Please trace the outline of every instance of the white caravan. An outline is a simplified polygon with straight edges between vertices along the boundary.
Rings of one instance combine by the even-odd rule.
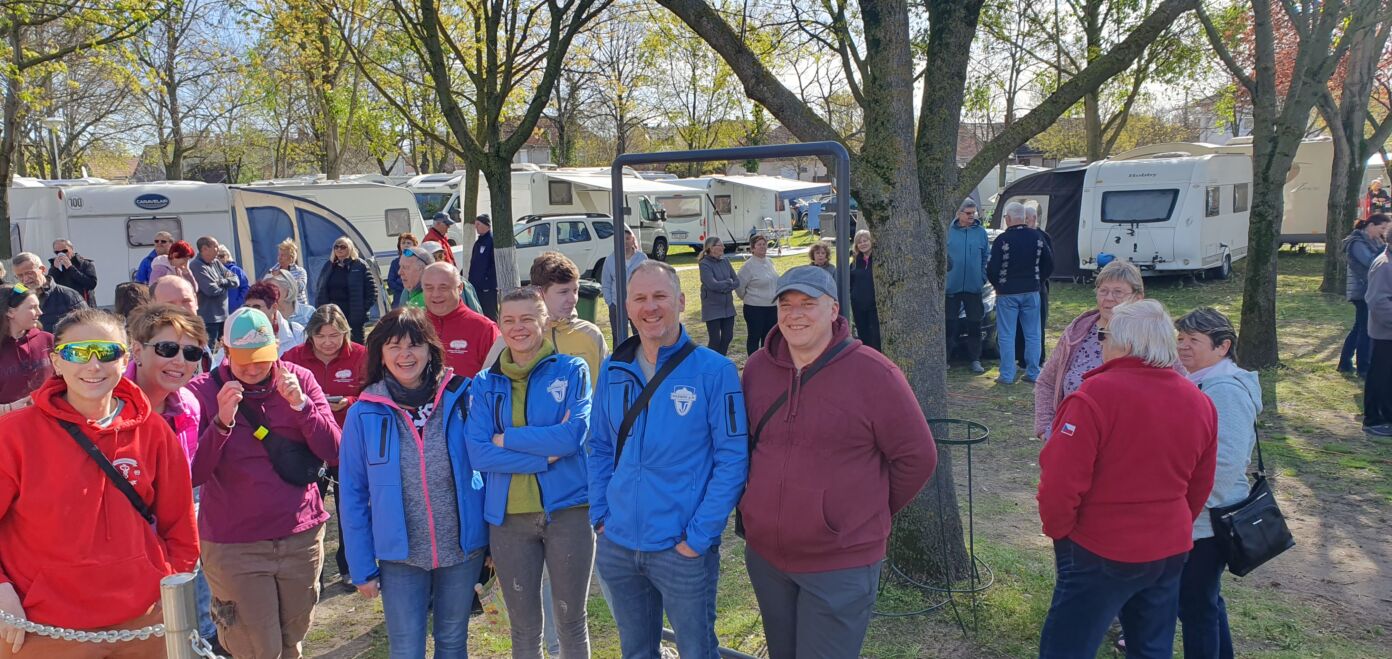
[[[1190,273],[1207,270],[1219,278],[1229,277],[1233,263],[1247,255],[1251,176],[1251,159],[1239,154],[1213,154],[1201,156],[1143,158],[1125,161],[1102,161],[1090,164],[1084,177],[1078,231],[1080,268],[1095,271],[1100,253],[1134,262],[1144,273]]]
[[[735,245],[747,244],[755,233],[786,235],[792,230],[793,214],[790,201],[830,192],[830,184],[759,175],[714,175],[706,177],[679,180],[671,182],[699,192],[706,199],[705,210],[699,221],[687,211],[695,208],[686,200],[664,202],[661,195],[657,199],[664,207],[677,206],[682,208],[684,221],[674,222],[670,210],[668,214],[668,232],[673,241],[699,248],[708,235],[716,235]]]
[[[408,231],[421,238],[427,229],[412,193],[401,187],[380,183],[319,181],[312,183],[280,183],[264,186],[247,186],[247,189],[292,195],[324,205],[349,221],[369,242],[372,249],[361,254],[365,259],[370,254],[383,276],[388,272],[391,261],[397,257],[397,235]]]
[[[1282,224],[1279,239],[1282,244],[1322,243],[1325,239],[1327,219],[1327,208],[1333,158],[1333,143],[1328,137],[1303,140],[1298,149],[1284,188],[1284,204]],[[1202,143],[1164,143],[1144,146],[1113,156],[1111,160],[1125,160],[1154,157],[1158,154],[1202,155],[1220,153],[1234,153],[1252,157],[1252,137],[1237,137],[1225,145]],[[1364,190],[1372,180],[1380,178],[1387,184],[1388,174],[1379,156],[1373,156],[1366,165],[1361,186]]]
[[[276,262],[279,243],[288,238],[298,242],[312,291],[317,285],[319,271],[332,253],[332,244],[339,236],[348,236],[363,254],[373,253],[373,243],[348,219],[323,204],[282,191],[192,182],[165,182],[152,184],[87,186],[65,190],[63,210],[58,215],[20,220],[17,249],[46,255],[54,238],[68,237],[76,244],[78,251],[95,262],[100,283],[96,290],[98,306],[113,305],[115,284],[130,280],[135,269],[153,247],[153,236],[160,231],[168,231],[177,239],[194,244],[198,237],[208,235],[229,246],[237,262],[252,278],[268,269]],[[387,310],[385,293],[379,295],[379,312]]]

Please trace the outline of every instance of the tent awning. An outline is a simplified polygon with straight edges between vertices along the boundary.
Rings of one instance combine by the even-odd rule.
[[[624,193],[652,194],[690,194],[694,191],[690,188],[657,181],[651,181],[639,178],[626,177],[622,180]],[[612,190],[612,184],[610,176],[571,173],[545,172],[548,177],[569,182],[574,184],[602,190]]]

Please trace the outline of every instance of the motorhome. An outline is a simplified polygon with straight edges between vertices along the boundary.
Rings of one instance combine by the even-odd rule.
[[[1283,244],[1295,246],[1306,243],[1324,243],[1328,214],[1328,199],[1334,151],[1332,141],[1326,137],[1303,140],[1298,149],[1283,191],[1284,209],[1279,241]],[[1163,153],[1193,155],[1220,154],[1239,154],[1251,157],[1253,150],[1251,136],[1236,137],[1225,145],[1202,143],[1164,143],[1144,146],[1113,156],[1111,160],[1128,160],[1153,157]],[[1380,179],[1388,184],[1388,174],[1380,156],[1375,155],[1366,163],[1361,188],[1366,189],[1371,180]]]
[[[1250,159],[1240,154],[1213,154],[1194,156],[1160,153],[1154,157],[1120,161],[1104,160],[1081,166],[1062,167],[1029,176],[1006,188],[992,216],[992,227],[1002,228],[1001,214],[1005,205],[1013,201],[1037,206],[1041,228],[1049,234],[1054,252],[1055,278],[1087,276],[1108,256],[1133,262],[1145,275],[1205,272],[1221,279],[1230,275],[1233,263],[1246,256],[1251,185]]]
[[[698,192],[706,200],[700,218],[693,214],[696,206],[687,198],[677,195],[657,197],[658,203],[668,210],[668,232],[674,243],[700,247],[707,236],[715,235],[734,245],[748,244],[750,237],[757,233],[772,235],[785,235],[791,231],[794,219],[791,201],[830,192],[830,184],[759,175],[714,175],[705,177],[675,180],[670,182]],[[679,218],[673,218],[673,208],[680,211]]]
[[[153,247],[153,236],[162,230],[192,244],[201,236],[211,236],[229,247],[238,263],[252,276],[267,270],[276,263],[279,243],[288,238],[299,244],[311,291],[316,288],[320,270],[331,254],[333,242],[342,235],[351,238],[361,254],[373,254],[374,244],[359,227],[325,204],[280,190],[191,182],[165,182],[152,184],[83,186],[64,190],[62,212],[41,217],[16,218],[12,225],[17,228],[14,250],[47,254],[55,237],[71,238],[81,253],[94,261],[101,284],[96,289],[98,306],[113,305],[115,283],[129,281],[135,269]],[[409,230],[408,213],[388,214],[382,230],[399,232]],[[387,310],[385,293],[379,296],[379,313]]]
[[[607,168],[558,168],[553,165],[513,164],[511,178],[512,217],[519,222],[528,216],[564,213],[598,213],[610,215],[612,181]],[[660,207],[652,200],[655,194],[684,193],[685,189],[666,183],[646,180],[638,176],[636,171],[626,167],[624,178],[625,203],[630,212],[625,221],[639,237],[642,249],[652,258],[665,260],[669,245]],[[407,182],[406,188],[414,194],[421,213],[427,222],[435,213],[446,212],[461,223],[451,229],[450,238],[471,246],[474,234],[468,223],[474,212],[461,211],[463,171],[454,173],[422,175]],[[490,196],[488,187],[480,176],[477,212],[488,212]]]

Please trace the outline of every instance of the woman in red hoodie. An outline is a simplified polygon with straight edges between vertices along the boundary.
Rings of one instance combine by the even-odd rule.
[[[7,416],[0,428],[0,597],[0,609],[11,616],[53,626],[90,631],[140,628],[161,622],[159,582],[166,575],[192,571],[199,555],[188,462],[170,427],[154,412],[137,386],[121,376],[126,366],[127,338],[121,322],[106,312],[88,308],[73,312],[58,323],[51,361],[57,376],[33,393],[33,406]],[[91,645],[32,635],[0,624],[0,656],[43,657],[90,656]],[[164,640],[155,637],[112,645],[106,657],[164,656]],[[79,444],[79,436],[95,446],[137,494],[140,509]]]

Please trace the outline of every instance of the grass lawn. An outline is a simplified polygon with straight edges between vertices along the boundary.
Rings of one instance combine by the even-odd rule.
[[[1334,372],[1334,363],[1353,312],[1342,297],[1318,293],[1322,254],[1282,253],[1278,286],[1282,366],[1261,373],[1266,407],[1260,421],[1266,458],[1282,506],[1296,534],[1297,547],[1244,579],[1225,577],[1224,588],[1239,657],[1385,657],[1392,616],[1392,545],[1384,539],[1392,509],[1392,441],[1374,441],[1359,432],[1360,383]],[[874,619],[864,651],[864,657],[1028,657],[1037,653],[1038,632],[1047,609],[1053,585],[1052,552],[1040,532],[1034,501],[1039,443],[1031,439],[1033,390],[1026,384],[995,385],[995,368],[980,377],[955,367],[949,371],[949,414],[990,425],[992,438],[975,452],[977,554],[994,570],[995,584],[980,598],[978,631],[963,635],[948,608],[918,617]],[[379,601],[369,602],[332,587],[319,609],[305,650],[313,656],[386,657],[386,644]],[[717,632],[725,646],[762,656],[763,644],[758,611],[743,568],[743,543],[729,532],[723,550]],[[1175,316],[1200,305],[1212,305],[1236,319],[1242,294],[1239,275],[1227,282],[1195,282],[1176,279],[1148,282],[1148,296],[1163,301]],[[1090,286],[1057,283],[1053,288],[1047,347],[1073,317],[1094,305]],[[495,614],[476,619],[471,628],[471,656],[508,657],[507,629]],[[609,613],[595,588],[590,603],[590,628],[595,658],[618,657],[617,638]],[[695,268],[679,272],[688,302],[685,323],[694,340],[705,341],[704,325],[699,322],[699,277]],[[894,588],[881,595],[881,609],[909,610],[925,605],[919,594]],[[730,357],[743,365],[745,327],[739,318]],[[955,459],[960,501],[965,508],[965,459]],[[807,262],[805,253],[775,259],[780,270]],[[606,311],[601,303],[598,322],[607,331]],[[959,599],[960,610],[970,619],[969,600]]]

